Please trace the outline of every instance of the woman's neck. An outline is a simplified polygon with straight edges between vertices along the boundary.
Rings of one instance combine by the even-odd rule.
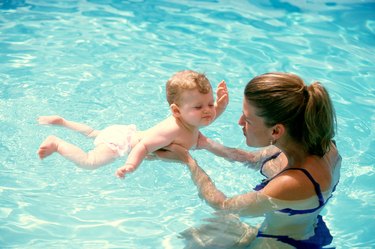
[[[310,156],[304,149],[302,144],[291,140],[292,139],[285,139],[285,141],[279,140],[275,145],[284,153],[286,157],[288,162],[287,165],[288,168],[293,167],[302,167],[307,158]]]

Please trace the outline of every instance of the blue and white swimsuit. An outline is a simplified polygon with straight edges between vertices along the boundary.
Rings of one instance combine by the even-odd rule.
[[[257,238],[262,239],[270,238],[297,248],[310,249],[321,248],[326,245],[329,245],[332,241],[332,237],[320,214],[321,210],[332,196],[332,193],[335,189],[339,179],[335,182],[332,192],[322,193],[320,186],[306,169],[298,168],[287,168],[271,178],[265,179],[258,185],[254,187],[254,190],[258,191],[262,189],[277,176],[286,171],[291,170],[297,170],[302,172],[306,175],[313,185],[317,196],[308,201],[310,207],[314,203],[318,203],[315,208],[308,208],[307,207],[299,209],[285,208],[273,211],[266,215],[266,219],[267,223],[263,224],[258,231]],[[277,224],[278,228],[283,227],[288,235],[277,234],[277,229],[272,229],[273,224]],[[279,156],[281,152],[278,152],[263,162],[260,172],[264,175],[262,171],[263,167],[266,162]],[[304,224],[305,221],[306,226],[302,226],[297,229],[295,224]]]

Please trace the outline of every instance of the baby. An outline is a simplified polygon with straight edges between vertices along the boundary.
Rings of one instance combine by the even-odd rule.
[[[70,160],[82,168],[89,169],[94,169],[112,162],[117,158],[128,154],[127,160],[124,165],[116,170],[116,175],[121,178],[137,169],[147,155],[168,145],[173,143],[178,144],[188,149],[195,147],[197,143],[199,134],[199,128],[210,125],[224,111],[228,103],[229,99],[226,83],[223,81],[219,83],[217,90],[217,100],[215,104],[211,84],[204,74],[189,70],[175,73],[167,82],[166,86],[167,100],[170,106],[170,110],[172,115],[154,126],[144,131],[137,131],[136,125],[113,125],[101,130],[96,130],[84,124],[79,123],[67,120],[59,116],[42,116],[38,118],[39,124],[50,124],[63,126],[81,133],[88,137],[95,138],[94,142],[95,148],[87,153],[78,147],[63,140],[55,136],[49,136],[40,146],[38,152],[40,158],[43,159],[55,152]]]

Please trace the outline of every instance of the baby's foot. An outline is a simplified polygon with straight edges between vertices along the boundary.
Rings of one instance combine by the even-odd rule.
[[[64,121],[65,120],[61,117],[56,115],[51,115],[53,116],[40,116],[38,119],[38,123],[41,124],[49,124],[62,125]]]
[[[37,152],[41,160],[47,157],[53,153],[57,151],[58,146],[56,142],[56,137],[54,136],[48,136],[40,146]]]

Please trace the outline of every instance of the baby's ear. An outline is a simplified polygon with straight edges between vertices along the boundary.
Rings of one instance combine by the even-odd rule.
[[[170,107],[172,114],[174,117],[178,117],[180,116],[180,112],[179,107],[175,104],[174,103],[170,105]]]

